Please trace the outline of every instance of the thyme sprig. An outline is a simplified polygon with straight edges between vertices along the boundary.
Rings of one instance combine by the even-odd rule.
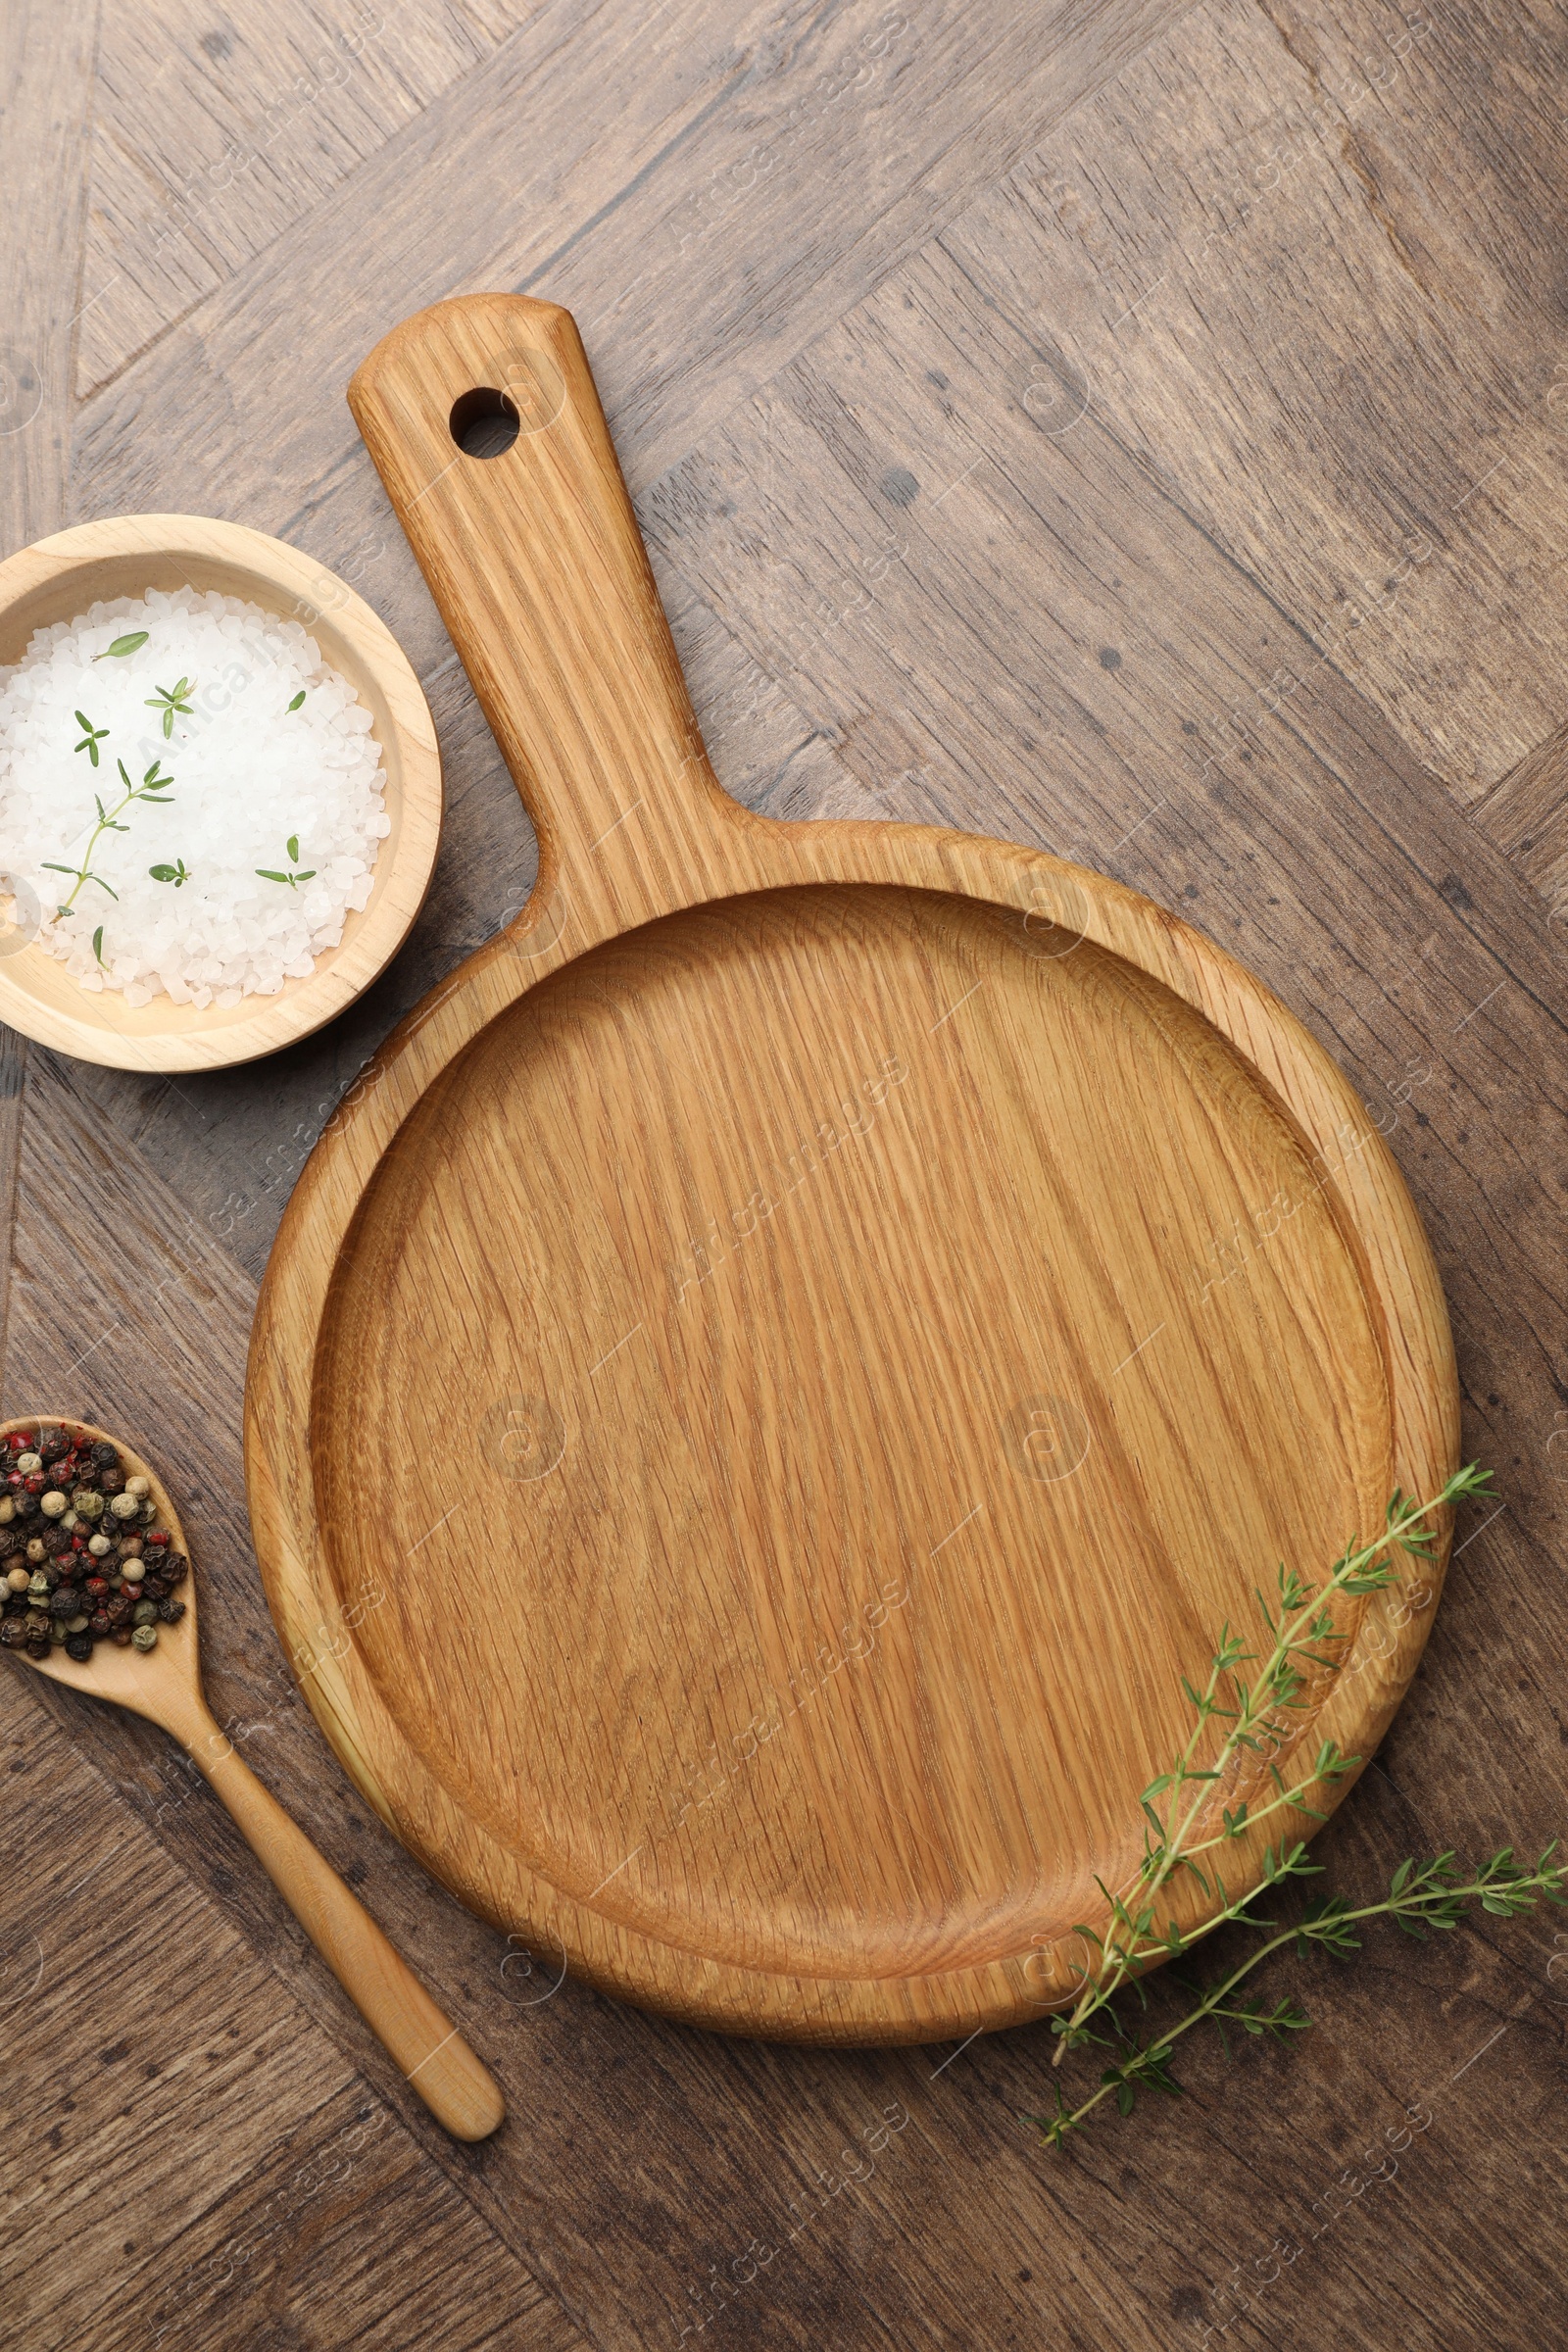
[[[1497,1916],[1514,1917],[1544,1899],[1563,1903],[1568,1866],[1553,1863],[1554,1843],[1530,1867],[1503,1847],[1467,1880],[1455,1869],[1453,1851],[1397,1866],[1387,1898],[1355,1908],[1337,1895],[1312,1901],[1298,1922],[1282,1930],[1252,1907],[1274,1887],[1319,1873],[1302,1840],[1285,1838],[1263,1849],[1260,1884],[1232,1897],[1212,1854],[1272,1816],[1325,1817],[1308,1799],[1361,1762],[1323,1741],[1309,1769],[1289,1783],[1271,1759],[1291,1735],[1289,1713],[1300,1709],[1310,1682],[1337,1669],[1348,1636],[1335,1627],[1333,1602],[1387,1589],[1400,1580],[1392,1555],[1430,1556],[1435,1514],[1488,1487],[1491,1475],[1470,1464],[1422,1504],[1395,1491],[1382,1532],[1368,1544],[1351,1541],[1319,1589],[1281,1566],[1276,1606],[1256,1595],[1272,1643],[1254,1680],[1240,1671],[1259,1660],[1224,1626],[1201,1692],[1183,1680],[1195,1726],[1179,1756],[1143,1791],[1144,1851],[1133,1886],[1123,1896],[1101,1885],[1110,1913],[1103,1935],[1082,1924],[1076,1930],[1094,1954],[1072,2009],[1052,2021],[1057,2043],[1053,2064],[1088,2043],[1113,2044],[1119,2052],[1091,2095],[1074,2105],[1054,2085],[1054,2113],[1033,2117],[1049,2146],[1058,2147],[1106,2097],[1130,2115],[1139,2088],[1180,2094],[1168,2062],[1176,2042],[1204,2021],[1283,2041],[1310,2026],[1306,2013],[1288,1997],[1271,2007],[1238,1992],[1252,1971],[1288,1943],[1348,1957],[1360,1947],[1355,1925],[1386,1916],[1413,1935],[1456,1927],[1475,1901]],[[1176,2024],[1147,2042],[1128,2030],[1112,2003],[1149,1966],[1185,1955],[1193,1945],[1228,1924],[1268,1934],[1266,1942],[1208,1987],[1191,1986],[1195,2004]],[[1262,1805],[1222,1805],[1217,1833],[1210,1817],[1215,1790],[1249,1755],[1265,1757],[1273,1792]],[[1208,1917],[1184,1930],[1171,1913],[1159,1925],[1160,1895],[1179,1871],[1190,1872],[1216,1906]],[[1197,1762],[1211,1721],[1229,1724],[1211,1764]]]
[[[73,748],[78,753],[84,751],[88,753],[91,765],[96,768],[100,762],[97,745],[108,737],[108,728],[96,728],[83,712],[77,710],[74,715],[84,730],[83,739]]]
[[[254,869],[260,877],[295,888],[301,883],[315,877],[316,869],[280,871],[273,869]],[[285,846],[290,868],[295,869],[300,853],[298,836],[290,836]]]
[[[163,731],[166,739],[172,739],[175,715],[194,716],[191,699],[197,680],[182,675],[172,689],[156,688],[154,697],[147,699],[146,707],[161,710]]]
[[[90,880],[118,901],[118,893],[102,878],[91,871],[91,860],[98,842],[105,830],[127,831],[128,827],[119,821],[124,809],[139,800],[154,806],[170,806],[167,796],[173,776],[160,774],[160,761],[156,760],[146,770],[140,785],[133,785],[122,759],[116,761],[125,793],[108,811],[100,796],[94,795],[98,820],[91,835],[79,869],[45,860],[46,869],[74,875],[74,887],[67,901],[57,906],[54,921],[71,912],[79,890]]]
[[[1515,1918],[1535,1908],[1539,1899],[1568,1905],[1568,1864],[1554,1863],[1555,1839],[1533,1865],[1516,1861],[1512,1847],[1502,1847],[1466,1880],[1456,1868],[1453,1848],[1424,1861],[1406,1860],[1394,1872],[1388,1897],[1355,1908],[1340,1895],[1317,1899],[1298,1922],[1278,1932],[1208,1988],[1191,1987],[1200,1997],[1180,2020],[1146,2043],[1128,2031],[1113,2009],[1106,2014],[1114,2035],[1089,2034],[1085,2038],[1116,2041],[1122,2054],[1102,2071],[1098,2088],[1074,2107],[1054,2083],[1054,2113],[1033,2116],[1046,2144],[1058,2149],[1103,2100],[1114,2095],[1121,2116],[1132,2114],[1139,2088],[1180,2096],[1182,2086],[1170,2072],[1169,2059],[1177,2041],[1206,2020],[1223,2032],[1227,2020],[1252,2034],[1284,2040],[1311,2026],[1310,2017],[1289,1995],[1268,2009],[1258,1999],[1237,1999],[1238,1989],[1251,1972],[1287,1945],[1303,1957],[1315,1948],[1348,1959],[1362,1947],[1353,1928],[1376,1919],[1389,1918],[1412,1936],[1424,1938],[1429,1930],[1451,1931],[1463,1922],[1475,1901],[1494,1917]],[[1253,1895],[1207,1924],[1203,1934],[1229,1921],[1260,1930],[1276,1925],[1250,1912]],[[1272,1873],[1273,1884],[1317,1870],[1300,1859],[1305,1849],[1298,1844]]]

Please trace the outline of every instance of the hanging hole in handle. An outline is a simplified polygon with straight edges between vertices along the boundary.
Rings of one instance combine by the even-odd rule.
[[[453,406],[450,417],[451,436],[459,448],[469,457],[489,460],[505,453],[516,440],[520,426],[517,405],[505,393],[493,387],[477,387],[460,396]]]

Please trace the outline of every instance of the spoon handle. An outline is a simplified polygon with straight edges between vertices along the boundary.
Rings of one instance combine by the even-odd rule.
[[[448,2132],[463,2140],[479,2140],[496,2130],[506,2114],[499,2085],[343,1881],[237,1753],[200,1699],[166,1724],[181,1740],[329,1968],[416,2091]]]

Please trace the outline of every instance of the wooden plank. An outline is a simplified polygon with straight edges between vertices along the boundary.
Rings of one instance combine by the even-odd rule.
[[[71,442],[71,387],[85,203],[80,156],[90,115],[98,20],[97,0],[74,0],[64,9],[45,0],[17,0],[0,21],[0,215],[7,222],[0,271],[0,552],[8,553],[61,526]]]
[[[48,2064],[7,2068],[0,2102],[7,2171],[6,2306],[16,2339],[44,2352],[207,2340],[259,2345],[309,2314],[310,2339],[418,2346],[439,2315],[443,2344],[473,2351],[499,2340],[559,2352],[579,2340],[534,2282],[266,1970],[236,1932],[88,1764],[71,1736],[87,1700],[49,1722],[20,1675],[0,1677],[0,1769],[6,1772],[0,1861],[8,1886],[4,1953],[7,1998],[25,2003],[28,2036]],[[192,2122],[202,2113],[216,2122],[193,2146]]]
[[[801,0],[782,12],[769,0],[723,19],[702,0],[670,0],[634,44],[611,1],[553,0],[487,61],[86,408],[80,446],[78,512],[160,511],[195,466],[224,484],[226,511],[342,561],[385,514],[340,399],[353,367],[399,318],[450,292],[483,283],[545,292],[575,307],[597,365],[634,489],[673,460],[701,428],[807,340],[1175,13],[1176,0],[1055,0],[1024,27],[1003,0],[976,9],[949,0],[914,19],[860,0],[824,21]],[[366,589],[424,668],[433,623],[402,545],[393,540]],[[496,121],[549,126],[549,140],[508,144],[505,190],[496,186]],[[300,317],[313,319],[309,379],[295,366]],[[378,258],[372,281],[362,264],[367,237]]]
[[[1495,783],[1474,805],[1469,813],[1478,827],[1505,853],[1540,892],[1554,912],[1560,912],[1568,886],[1568,725],[1566,721]]]
[[[81,397],[110,378],[303,217],[496,48],[528,13],[532,0],[486,0],[480,9],[453,0],[414,7],[409,0],[356,0],[338,9],[299,0],[232,6],[218,23],[203,0],[159,0],[151,9],[110,11],[98,65],[98,93],[89,159],[91,218],[85,252],[75,392]]]
[[[1005,298],[1090,383],[1097,412],[1292,613],[1462,802],[1472,801],[1560,722],[1568,625],[1555,585],[1568,511],[1563,430],[1568,412],[1551,277],[1541,270],[1543,203],[1565,150],[1553,95],[1568,68],[1568,29],[1557,12],[1507,6],[1394,11],[1366,0],[1218,0],[1185,18],[972,208],[948,240],[977,284]]]

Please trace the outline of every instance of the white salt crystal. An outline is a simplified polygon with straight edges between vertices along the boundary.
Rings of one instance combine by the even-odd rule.
[[[310,975],[314,954],[340,940],[345,915],[368,905],[378,845],[391,831],[382,797],[386,778],[370,716],[302,627],[239,600],[187,588],[94,604],[83,617],[37,631],[17,666],[0,669],[0,873],[25,881],[47,912],[38,939],[90,993],[114,987],[134,1006],[165,993],[177,1003],[229,1004]],[[151,698],[187,681],[170,737]],[[106,657],[112,642],[145,629],[148,641],[128,656]],[[102,734],[93,766],[77,712]],[[145,797],[153,763],[169,788]],[[153,867],[185,872],[181,881],[154,878]],[[262,878],[263,872],[296,876],[295,885]],[[100,830],[97,799],[114,826]]]

